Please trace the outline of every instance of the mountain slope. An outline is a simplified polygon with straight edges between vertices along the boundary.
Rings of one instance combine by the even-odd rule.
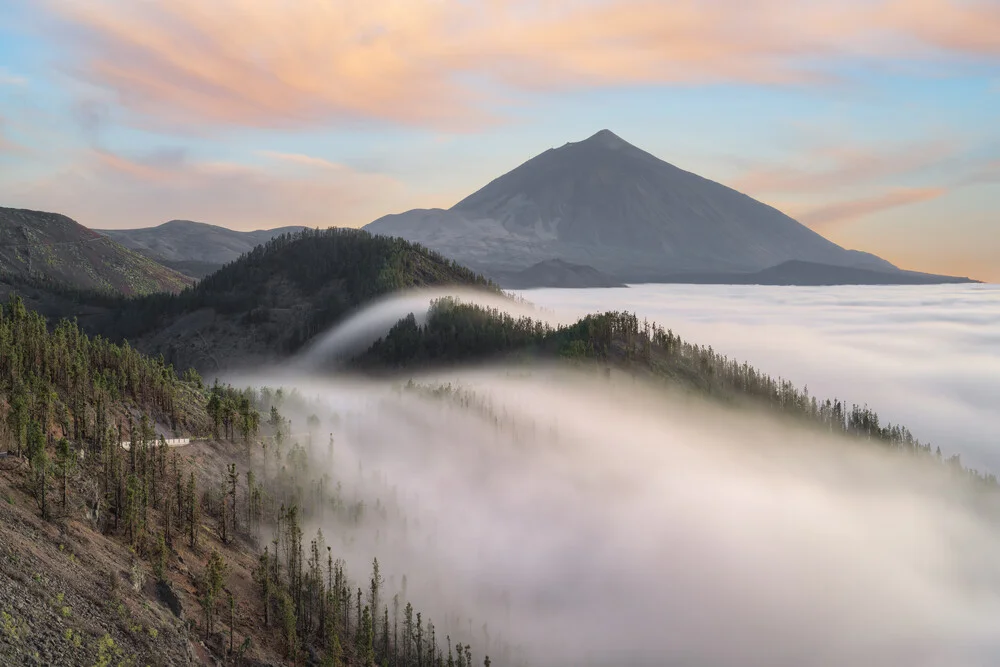
[[[172,220],[154,227],[120,230],[96,230],[129,248],[139,251],[180,271],[198,273],[200,278],[243,254],[279,235],[304,230],[303,226],[291,226],[274,229],[243,232],[204,223],[182,220]]]
[[[111,291],[129,295],[179,291],[191,283],[191,279],[84,227],[66,216],[56,213],[0,207],[0,273],[12,279],[29,279],[68,284],[80,289]]]
[[[418,210],[383,217],[365,227],[373,233],[395,235],[424,244],[481,271],[521,269],[551,257],[589,265],[625,281],[654,281],[672,273],[695,271],[757,271],[791,260],[890,271],[896,267],[870,254],[844,249],[777,210],[732,189],[676,167],[628,143],[605,129],[586,140],[550,149],[500,177],[447,210]]]
[[[829,286],[834,285],[922,285],[978,282],[965,277],[954,277],[910,271],[883,271],[792,260],[760,271],[743,273],[690,273],[664,277],[663,283],[704,284]]]
[[[105,317],[92,320],[92,330],[117,340],[126,339],[147,354],[162,354],[178,368],[193,367],[211,372],[271,359],[295,350],[362,304],[393,291],[420,286],[457,285],[498,290],[490,281],[432,252],[399,239],[372,236],[363,230],[333,228],[323,231],[306,230],[272,239],[177,295],[156,295],[109,304]]]

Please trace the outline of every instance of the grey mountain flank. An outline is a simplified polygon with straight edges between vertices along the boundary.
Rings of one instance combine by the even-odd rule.
[[[585,288],[608,287],[627,287],[624,283],[589,266],[569,263],[558,259],[554,259],[537,263],[523,270],[510,272],[494,271],[494,278],[504,287],[510,289],[545,288]]]
[[[298,232],[306,228],[302,226],[288,226],[274,229],[243,232],[205,223],[183,220],[172,220],[154,227],[118,230],[105,229],[96,231],[171,268],[197,278],[204,277],[243,254],[281,234]]]
[[[607,129],[587,139],[543,152],[447,209],[419,209],[383,217],[364,227],[369,231],[417,242],[498,280],[538,263],[555,259],[592,268],[623,282],[677,282],[678,276],[695,273],[747,275],[792,261],[882,273],[890,284],[900,269],[873,254],[842,248],[776,209],[735,190],[672,165],[624,141]],[[838,272],[842,282],[855,282],[849,271]]]

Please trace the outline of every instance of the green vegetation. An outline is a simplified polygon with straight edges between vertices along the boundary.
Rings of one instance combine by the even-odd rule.
[[[292,351],[355,308],[382,295],[410,287],[456,284],[499,290],[493,283],[456,263],[420,246],[395,238],[376,236],[362,230],[332,228],[281,235],[260,246],[178,294],[158,294],[140,298],[105,302],[116,312],[105,333],[116,339],[135,339],[186,313],[209,307],[219,314],[238,317],[242,326],[260,328],[270,343],[279,343],[282,351]]]
[[[288,658],[299,662],[312,650],[329,665],[384,665],[406,645],[408,658],[396,663],[404,664],[445,665],[430,624],[425,634],[421,613],[405,638],[390,637],[386,585],[374,558],[371,576],[360,586],[349,580],[344,561],[336,558],[319,531],[310,543],[303,536],[302,525],[324,512],[339,512],[344,520],[359,521],[365,511],[364,501],[342,498],[327,475],[316,478],[310,452],[299,442],[288,442],[291,426],[280,410],[298,399],[279,390],[240,390],[216,384],[206,389],[197,374],[185,372],[183,380],[161,358],[151,359],[127,346],[84,335],[73,322],[63,321],[50,330],[41,316],[28,310],[17,296],[0,309],[0,440],[23,466],[25,486],[38,500],[40,516],[52,520],[75,517],[83,501],[100,530],[127,546],[130,557],[121,565],[135,595],[143,594],[148,569],[160,583],[169,583],[175,552],[187,541],[195,558],[185,561],[203,613],[202,629],[209,638],[227,621],[231,652],[250,650],[249,638],[237,642],[237,601],[228,588],[233,550],[263,546],[255,576],[261,594],[241,603],[261,617]],[[154,424],[167,422],[179,431],[213,433],[219,440],[229,441],[242,456],[226,465],[216,482],[204,481],[204,471],[183,464],[155,433]],[[158,637],[158,632],[137,622],[120,597],[119,573],[111,572],[108,610],[132,636]],[[96,665],[122,664],[127,654],[108,633],[92,647]],[[2,627],[8,640],[22,640],[28,630],[5,612]],[[54,595],[53,610],[65,620],[76,616],[61,593]],[[75,631],[64,638],[79,648],[82,637]],[[202,522],[219,526],[217,538]],[[80,488],[94,490],[87,498],[75,490]],[[400,594],[394,591],[393,608],[398,609]],[[264,535],[275,535],[270,544],[261,544]],[[318,419],[309,419],[309,428],[318,428]],[[228,604],[228,614],[220,614],[219,606]],[[408,618],[412,618],[412,605],[406,603]]]
[[[406,599],[406,583],[385,582],[377,557],[359,579],[350,578],[345,564],[319,530],[310,540],[302,527],[328,521],[344,526],[406,515],[389,486],[376,501],[348,494],[325,471],[335,470],[333,440],[326,454],[295,440],[287,409],[314,415],[295,393],[204,384],[196,372],[177,373],[162,357],[152,358],[101,337],[88,338],[74,322],[62,321],[51,329],[16,296],[0,309],[0,438],[23,470],[24,489],[37,499],[40,515],[52,521],[80,510],[81,487],[95,490],[84,502],[100,529],[132,552],[121,568],[137,595],[144,595],[147,567],[161,586],[189,576],[202,611],[201,629],[213,651],[241,655],[258,644],[282,653],[291,665],[310,659],[327,665],[429,667],[515,664],[517,651],[499,638],[490,647],[494,658],[473,656],[472,636],[457,636],[465,624],[448,619],[443,648],[433,621]],[[514,357],[592,364],[650,376],[718,400],[766,408],[830,431],[925,455],[932,451],[902,427],[885,424],[869,408],[811,397],[808,393],[626,313],[593,314],[570,326],[555,327],[446,298],[435,303],[424,327],[409,315],[356,361],[360,367],[374,370]],[[245,318],[268,320],[289,290],[328,309],[291,315],[301,326],[282,340],[293,347],[367,299],[400,287],[449,281],[495,288],[477,276],[415,246],[350,230],[330,230],[277,238],[180,295],[112,302],[136,308],[133,319],[123,313],[117,323],[140,329],[165,317],[206,307]],[[156,424],[178,431],[214,435],[213,454],[227,453],[211,470],[187,463],[156,434]],[[116,598],[119,573],[114,572],[108,606],[134,634],[156,640],[158,632],[133,620],[125,604]],[[231,582],[247,550],[255,551],[254,594],[236,598]],[[120,664],[123,649],[106,633],[93,648],[99,665]],[[5,611],[0,619],[7,640],[20,641],[27,631]],[[64,618],[85,615],[78,602],[75,615],[60,596],[55,608]],[[249,617],[256,634],[239,641],[239,619]],[[320,420],[306,419],[310,440]],[[187,549],[181,569],[178,552]]]
[[[27,631],[23,623],[6,611],[0,611],[0,624],[4,634],[10,641],[17,642],[21,641],[27,635]]]
[[[826,431],[875,442],[897,450],[932,454],[931,444],[920,442],[903,426],[886,423],[869,406],[849,405],[840,399],[818,399],[784,379],[772,377],[743,362],[730,359],[709,348],[684,341],[671,331],[626,312],[610,312],[588,316],[569,326],[553,327],[527,317],[514,317],[498,310],[445,298],[433,303],[425,326],[418,326],[412,314],[400,320],[385,337],[377,341],[354,362],[363,369],[414,367],[507,358],[557,359],[595,363],[649,376],[713,399],[765,409],[810,423]],[[985,483],[997,485],[996,476],[968,470],[968,474]],[[951,456],[947,463],[961,469],[960,455]],[[932,453],[941,456],[939,448]]]

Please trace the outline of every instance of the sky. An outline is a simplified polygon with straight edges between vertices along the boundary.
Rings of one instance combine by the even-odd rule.
[[[246,230],[290,225],[361,226],[383,215],[420,207],[447,207],[540,152],[606,129],[671,163],[723,183],[777,207],[839,244],[875,253],[905,268],[1000,280],[1000,0],[579,0],[89,0],[0,0],[0,205],[58,211],[92,228],[144,228],[172,219],[191,219]]]

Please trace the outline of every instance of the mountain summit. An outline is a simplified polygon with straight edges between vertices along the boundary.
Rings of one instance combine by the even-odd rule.
[[[484,272],[518,270],[552,258],[591,266],[625,281],[656,281],[665,276],[688,272],[721,271],[754,272],[792,260],[892,272],[897,269],[889,263],[869,254],[842,248],[774,208],[730,188],[674,166],[625,141],[606,128],[584,140],[545,151],[493,181],[447,210],[425,209],[382,217],[365,227],[370,231],[418,242]]]

